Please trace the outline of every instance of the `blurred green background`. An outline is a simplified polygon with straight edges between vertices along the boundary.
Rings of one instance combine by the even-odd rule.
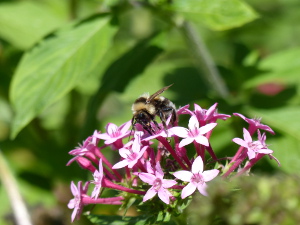
[[[69,224],[71,211],[65,207],[71,197],[69,189],[70,181],[87,180],[90,175],[74,164],[69,167],[65,166],[70,158],[68,152],[73,149],[96,129],[105,132],[105,125],[109,122],[119,125],[131,119],[131,103],[143,92],[153,93],[164,86],[175,83],[164,95],[178,106],[197,103],[203,108],[208,108],[217,101],[220,113],[230,114],[237,112],[250,118],[259,117],[276,132],[275,136],[267,134],[267,143],[281,163],[281,168],[267,157],[260,161],[255,169],[256,173],[271,174],[280,173],[297,174],[300,168],[300,34],[300,2],[296,0],[250,0],[246,1],[230,0],[223,1],[211,0],[172,1],[164,0],[35,0],[10,1],[0,0],[0,148],[9,167],[16,179],[22,195],[37,224]],[[219,157],[232,156],[238,147],[231,140],[235,137],[242,137],[242,127],[248,127],[242,119],[234,117],[225,122],[221,121],[212,138],[212,146]],[[2,181],[0,185],[0,224],[11,224],[12,214],[10,203]],[[115,208],[106,207],[101,213],[111,214]],[[75,224],[83,224],[87,222],[83,219]]]

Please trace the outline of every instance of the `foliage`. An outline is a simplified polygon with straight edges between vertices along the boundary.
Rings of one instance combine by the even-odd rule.
[[[90,0],[33,0],[17,1],[0,0],[0,147],[14,172],[24,198],[36,210],[41,203],[50,218],[49,209],[66,205],[69,199],[63,193],[69,193],[69,181],[86,177],[86,173],[75,166],[65,167],[68,157],[67,152],[97,129],[102,130],[107,122],[119,124],[132,118],[130,105],[143,92],[153,92],[174,82],[173,87],[164,94],[178,106],[194,102],[206,108],[218,101],[221,113],[231,114],[237,111],[249,117],[262,117],[262,121],[274,129],[276,136],[268,139],[275,156],[280,160],[282,166],[278,169],[276,164],[262,161],[253,172],[293,174],[300,170],[299,107],[299,90],[300,86],[299,71],[299,44],[300,28],[299,23],[299,0],[278,1],[206,0]],[[220,125],[211,141],[218,155],[226,157],[234,152],[235,144],[229,140],[240,135],[244,122],[236,119],[227,127]],[[0,187],[1,212],[7,213],[11,204]],[[263,216],[258,213],[246,222],[253,223]],[[103,207],[102,211],[111,214],[116,208]],[[237,205],[242,204],[239,198],[233,198]],[[63,206],[60,211],[71,213]],[[273,221],[269,217],[265,215],[265,221]],[[61,216],[54,219],[68,221]],[[269,180],[264,177],[261,182]],[[235,222],[226,220],[228,224]]]

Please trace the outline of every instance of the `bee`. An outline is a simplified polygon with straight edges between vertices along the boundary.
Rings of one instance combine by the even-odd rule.
[[[133,115],[132,122],[133,129],[136,123],[140,124],[150,135],[155,133],[152,124],[156,125],[156,128],[160,129],[157,122],[155,121],[155,117],[158,116],[162,123],[165,130],[167,130],[166,121],[171,115],[170,123],[173,125],[176,120],[176,112],[175,105],[168,99],[164,97],[159,95],[173,85],[173,84],[165,87],[156,92],[150,96],[146,94],[141,95],[138,99],[136,99],[132,106]]]

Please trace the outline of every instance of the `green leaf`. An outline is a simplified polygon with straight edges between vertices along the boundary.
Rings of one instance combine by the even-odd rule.
[[[194,21],[198,23],[203,23],[210,28],[214,30],[223,30],[241,26],[246,23],[250,22],[257,18],[258,16],[252,8],[245,3],[239,0],[177,0],[172,2],[170,9],[177,12],[182,14],[186,18]]]
[[[114,215],[116,216],[100,215],[87,215],[88,219],[94,224],[105,225],[143,225],[150,224],[147,222],[147,218],[145,216],[129,217],[125,217]]]
[[[115,34],[116,28],[111,25],[109,16],[98,16],[84,21],[68,29],[65,29],[59,32],[54,36],[49,37],[30,51],[24,55],[13,78],[10,91],[10,98],[16,114],[12,126],[11,136],[15,137],[19,131],[46,108],[64,96],[80,82],[84,82],[84,79],[99,63],[111,44],[113,35]]]
[[[300,57],[299,59],[300,51],[300,47],[294,48],[278,52],[269,56],[262,60],[258,67],[258,69],[262,70],[267,72],[256,77],[246,82],[245,85],[246,88],[253,87],[268,82],[275,82],[293,85],[300,85],[300,75],[299,77],[300,69]]]
[[[47,6],[39,2],[23,1],[15,1],[17,2],[4,3],[0,4],[0,36],[8,42],[17,47],[24,50],[30,47],[44,36],[59,27],[65,21],[64,18],[61,18],[47,7]]]
[[[299,152],[300,146],[300,141],[292,136],[288,135],[283,135],[283,136],[279,138],[273,139],[270,141],[270,148],[274,151],[273,155],[280,161],[281,165],[281,169],[288,173],[295,174],[297,170],[298,172],[300,169],[300,150]]]

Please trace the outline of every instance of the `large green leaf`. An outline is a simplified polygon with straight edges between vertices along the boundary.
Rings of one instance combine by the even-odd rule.
[[[0,4],[0,37],[4,39],[8,42],[20,49],[26,49],[30,47],[39,40],[45,35],[57,28],[66,20],[51,11],[46,5],[39,2],[25,1],[14,1],[16,2],[4,3]]]
[[[71,27],[63,30],[48,38],[24,55],[12,81],[10,93],[10,98],[16,114],[12,126],[11,136],[15,137],[18,132],[47,107],[65,95],[80,82],[95,68],[100,61],[111,44],[113,35],[115,34],[116,28],[111,25],[109,16],[98,16]]]
[[[192,20],[198,23],[203,23],[212,29],[216,30],[220,30],[229,29],[234,27],[238,27],[253,20],[257,18],[258,16],[252,8],[245,3],[239,0],[177,0],[172,2],[171,6],[171,10],[181,13],[185,18]]]

